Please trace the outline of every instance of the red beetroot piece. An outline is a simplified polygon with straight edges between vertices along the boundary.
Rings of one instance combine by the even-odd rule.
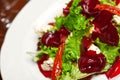
[[[99,12],[99,10],[96,10],[95,7],[98,3],[99,4],[101,3],[97,0],[83,0],[78,4],[84,9],[82,11],[83,15],[88,16],[86,17],[93,16],[94,16],[98,14]]]
[[[70,31],[63,26],[63,28],[62,26],[58,32],[60,33],[60,38],[63,39],[62,41],[64,41],[64,39],[62,38],[66,38],[70,33]]]
[[[105,57],[102,53],[98,54],[95,53],[97,52],[89,50],[88,52],[84,53],[85,55],[80,57],[78,61],[79,68],[81,72],[86,73],[98,72],[102,70],[105,66],[106,62],[106,58]]]
[[[120,2],[120,0],[116,0],[116,4],[117,6]]]
[[[42,41],[43,45],[54,47],[58,47],[61,43],[60,35],[59,32],[55,31],[53,32],[49,32],[45,33],[42,37]]]
[[[108,44],[109,45],[113,46],[117,46],[119,41],[119,37],[118,32],[115,26],[110,22],[111,23],[109,23],[105,26],[106,30],[105,28],[104,31],[99,35],[99,39],[103,42]]]
[[[72,5],[73,0],[71,0],[67,5],[64,9],[63,7],[63,14],[66,16],[69,14],[71,5]]]
[[[117,29],[116,29],[115,25],[113,25],[112,21],[111,23],[112,15],[110,12],[106,11],[102,11],[93,21],[92,23],[94,24],[95,28],[95,30],[92,34],[92,39],[94,40],[98,37],[100,40],[101,41],[109,45],[113,46],[117,46],[119,41],[119,38]]]
[[[102,70],[105,66],[106,62],[106,58],[105,57],[102,53],[96,54],[96,51],[89,50],[88,52],[88,49],[92,43],[92,40],[90,38],[84,37],[83,36],[81,47],[81,53],[80,57],[78,61],[78,65],[81,72],[85,73],[98,72]]]
[[[43,35],[41,41],[42,39],[42,44],[47,46],[54,47],[58,47],[62,42],[63,38],[67,37],[70,33],[65,27],[61,27],[59,31],[49,32],[48,32]]]
[[[82,43],[80,47],[81,48],[80,51],[81,49],[80,53],[81,51],[81,56],[85,55],[83,54],[86,53],[88,48],[89,48],[92,43],[92,40],[89,38],[85,36],[84,36],[82,40]]]
[[[109,23],[110,22],[112,18],[112,14],[110,12],[106,11],[101,11],[95,18],[92,22],[94,24],[95,28],[95,30],[99,29],[101,31],[104,29],[105,25]]]

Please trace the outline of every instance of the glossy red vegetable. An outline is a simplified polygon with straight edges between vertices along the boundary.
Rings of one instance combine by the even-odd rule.
[[[96,16],[99,12],[99,10],[96,10],[95,7],[97,4],[100,4],[99,0],[81,0],[80,4],[79,2],[79,7],[80,5],[83,9],[81,13],[87,17]]]
[[[117,57],[114,63],[111,67],[106,73],[106,75],[109,79],[114,77],[118,75],[119,73],[120,75],[120,57]]]
[[[112,6],[105,4],[97,4],[95,8],[95,9],[104,10],[108,11],[119,16],[120,16],[120,8],[114,7],[116,6]]]
[[[64,38],[68,36],[70,34],[69,30],[67,30],[64,26],[62,27],[61,27],[59,31],[48,32],[43,35],[41,39],[42,40],[42,44],[48,46],[53,47],[57,47],[62,43]]]
[[[113,14],[107,11],[104,10],[100,12],[95,18],[92,22],[93,25],[94,23],[94,29],[95,29],[91,36],[92,39],[94,40],[98,37],[100,40],[102,42],[112,46],[117,46],[119,41],[119,37],[117,29],[115,25],[114,24],[113,22],[112,24],[112,20],[111,22]]]
[[[64,45],[66,44],[62,43],[59,47],[57,52],[56,55],[54,63],[52,73],[52,77],[51,75],[52,80],[56,80],[56,76],[57,76],[61,75],[62,63],[62,56],[64,49]]]
[[[120,0],[116,0],[116,4],[117,6],[120,2]]]
[[[64,9],[63,7],[63,14],[66,16],[69,14],[71,5],[72,5],[73,0],[71,0],[67,5]]]
[[[87,73],[98,72],[102,70],[105,66],[106,62],[106,60],[105,56],[101,53],[97,54],[96,51],[90,50],[88,52],[88,49],[92,43],[92,40],[89,38],[84,36],[82,40],[81,49],[81,54],[79,59],[78,60],[78,64],[79,70],[83,73]]]
[[[53,31],[55,32],[48,32],[43,35],[41,41],[42,39],[42,44],[48,46],[53,47],[57,47],[61,44],[60,33],[57,31]]]
[[[85,55],[80,57],[78,61],[78,65],[80,70],[82,73],[86,73],[99,72],[104,68],[106,63],[106,59],[104,55],[102,53],[98,54],[96,54],[96,51],[89,50],[91,51],[86,51],[88,52],[84,53]]]

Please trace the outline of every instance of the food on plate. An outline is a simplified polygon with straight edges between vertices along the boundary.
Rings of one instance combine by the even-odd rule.
[[[63,8],[63,13],[59,16],[55,16],[55,22],[52,22],[48,23],[48,26],[40,31],[36,31],[40,34],[38,45],[38,48],[35,56],[34,59],[36,61],[41,72],[44,76],[53,80],[82,80],[89,79],[96,75],[101,74],[105,74],[108,79],[110,79],[120,74],[120,67],[119,69],[120,63],[120,3],[119,5],[120,0],[70,0],[72,1],[68,2],[65,8]]]

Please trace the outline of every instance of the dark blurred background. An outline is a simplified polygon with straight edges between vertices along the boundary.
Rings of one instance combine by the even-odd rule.
[[[4,40],[5,35],[7,31],[11,25],[12,22],[15,17],[22,8],[28,1],[29,0],[0,0],[0,49],[1,49],[2,44]],[[0,80],[2,80],[1,76],[0,75]]]
[[[2,45],[5,34],[9,27],[10,27],[13,20],[17,14],[28,1],[29,0],[0,0],[0,47],[1,49],[1,45]]]

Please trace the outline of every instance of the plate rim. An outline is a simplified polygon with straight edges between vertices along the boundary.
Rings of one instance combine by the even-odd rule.
[[[6,59],[4,59],[6,55],[6,53],[9,53],[4,49],[7,47],[13,48],[12,47],[15,45],[9,45],[8,47],[8,43],[14,42],[12,41],[13,39],[11,39],[11,35],[13,35],[14,34],[14,41],[15,39],[16,41],[15,37],[17,37],[14,33],[16,33],[14,32],[11,31],[19,31],[17,33],[19,33],[18,36],[20,35],[20,31],[17,30],[22,29],[18,27],[20,26],[16,26],[17,23],[21,23],[17,20],[20,20],[21,18],[21,16],[26,16],[24,14],[26,10],[30,7],[35,8],[33,7],[32,6],[33,2],[35,5],[35,2],[38,6],[37,2],[41,2],[38,0],[32,0],[28,2],[21,10],[17,15],[13,21],[13,23],[12,23],[10,28],[8,30],[5,36],[5,38],[2,46],[1,49],[0,54],[1,52],[0,58],[1,62],[0,60],[1,72],[2,78],[5,80],[9,80],[6,76],[5,72],[6,73],[5,71],[4,73],[5,68],[3,67],[5,67],[4,60]],[[46,0],[47,3],[47,1],[49,2],[45,5],[49,4],[47,7],[49,7],[52,3],[53,2],[50,3],[50,0]],[[21,45],[19,47],[19,48],[23,46],[21,44],[17,44],[20,42],[18,41],[19,42],[15,44]],[[34,17],[34,19],[38,19],[36,18],[41,14],[38,15],[38,13],[36,17]],[[56,1],[57,0],[52,0],[52,1]],[[43,1],[44,3],[46,2],[44,1]],[[20,49],[17,50],[20,51]],[[40,13],[40,11],[38,12]],[[11,40],[9,40],[10,38]],[[22,80],[24,80],[23,78]],[[58,0],[59,1],[61,0]],[[42,15],[42,12],[41,13]],[[29,22],[30,24],[30,21]]]

